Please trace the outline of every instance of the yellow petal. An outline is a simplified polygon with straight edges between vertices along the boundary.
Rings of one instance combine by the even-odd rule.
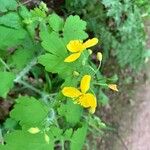
[[[64,62],[72,62],[76,60],[80,57],[81,53],[75,53],[73,54],[72,54],[66,58],[65,58]]]
[[[98,39],[97,38],[94,38],[90,39],[83,43],[84,47],[87,48],[91,47],[97,44],[98,43]]]
[[[108,87],[113,90],[116,91],[118,91],[118,89],[116,84],[109,84]]]
[[[28,130],[28,132],[32,133],[30,134],[35,134],[40,132],[40,129],[37,127],[33,127]]]
[[[85,94],[84,94],[78,99],[78,103],[82,106],[86,108],[96,108],[97,105],[96,98],[93,94],[89,93]]]
[[[90,86],[91,76],[89,75],[84,75],[82,79],[81,78],[80,88],[83,94],[84,93],[85,93],[89,90]]]
[[[77,89],[73,87],[64,87],[62,90],[63,95],[67,97],[74,98],[78,98],[82,93]]]
[[[79,52],[84,50],[83,41],[79,40],[74,40],[70,41],[67,45],[67,49],[71,52]]]

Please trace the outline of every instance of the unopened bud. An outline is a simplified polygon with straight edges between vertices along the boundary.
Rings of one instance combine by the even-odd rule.
[[[73,73],[74,76],[79,76],[80,75],[79,72],[75,71]]]
[[[97,54],[97,59],[100,61],[102,61],[102,54],[103,53],[99,52]]]
[[[48,8],[46,4],[43,2],[41,2],[39,7],[41,8],[39,9],[42,9],[46,12],[48,12]]]
[[[33,127],[28,130],[28,132],[32,133],[30,134],[35,134],[40,132],[40,129],[37,127]]]
[[[92,50],[90,49],[88,49],[89,55],[93,54],[92,53]]]

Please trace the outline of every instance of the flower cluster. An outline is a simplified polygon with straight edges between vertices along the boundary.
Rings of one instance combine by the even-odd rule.
[[[94,113],[96,109],[97,105],[97,103],[96,96],[90,92],[89,93],[90,88],[90,84],[91,80],[92,77],[89,75],[84,75],[81,80],[80,84],[80,88],[79,89],[74,87],[64,87],[62,90],[63,95],[70,98],[75,102],[73,103],[80,104],[82,107],[87,108],[88,108],[90,113]],[[64,62],[71,62],[75,61],[79,58],[81,54],[84,50],[97,44],[98,43],[98,39],[96,38],[92,38],[94,39],[90,39],[85,42],[84,42],[80,40],[71,40],[67,45],[67,49],[74,54],[70,54],[67,58],[65,58]],[[118,91],[116,84],[109,84],[108,87],[113,90],[116,91]],[[99,51],[97,54],[97,58],[101,63],[102,59],[102,55]]]
[[[62,91],[63,95],[64,95],[71,98],[77,103],[86,108],[89,108],[89,111],[92,113],[94,113],[97,105],[97,103],[95,95],[94,95],[90,93],[86,93],[89,91],[90,87],[91,76],[89,75],[84,75],[81,80],[80,85],[80,90],[76,89],[78,88],[70,87],[64,87]]]

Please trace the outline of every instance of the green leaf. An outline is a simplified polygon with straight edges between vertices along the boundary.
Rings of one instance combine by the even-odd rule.
[[[63,132],[63,130],[55,126],[50,126],[48,133],[47,133],[50,138],[51,136],[51,138],[56,140],[60,140]]]
[[[55,73],[63,74],[68,75],[70,75],[71,70],[71,66],[72,68],[73,64],[68,64],[64,62],[64,58],[60,57],[62,56],[58,56],[48,53],[44,54],[46,55],[41,55],[38,60],[38,62],[44,66],[45,66],[45,69],[50,72]]]
[[[16,10],[17,8],[17,2],[14,0],[0,0],[0,12],[7,12],[9,10]]]
[[[11,66],[15,67],[14,68],[19,70],[23,68],[31,59],[32,57],[33,59],[34,53],[34,49],[27,49],[21,48],[17,50],[16,50],[14,54],[13,54],[11,58],[12,58],[11,61]]]
[[[45,29],[42,30],[40,35],[43,42],[42,43],[43,48],[49,52],[44,55],[41,55],[38,60],[38,62],[44,66],[47,71],[54,73],[58,73],[65,77],[70,74],[71,69],[69,68],[73,68],[76,67],[75,63],[65,63],[64,60],[68,55],[67,52],[67,50],[62,38],[60,38],[58,33],[55,32],[51,32],[51,33],[45,31]]]
[[[81,106],[77,104],[75,104],[70,100],[68,100],[66,104],[62,104],[58,109],[58,112],[60,116],[64,116],[66,119],[66,121],[72,125],[74,125],[80,121],[83,110]]]
[[[73,133],[73,129],[71,128],[69,129],[68,129],[64,132],[63,136],[65,140],[70,140],[71,137]]]
[[[14,108],[10,113],[11,118],[15,119],[16,121],[20,121],[21,126],[22,125],[35,126],[42,125],[48,114],[48,107],[41,102],[32,97],[29,97],[25,96],[23,97],[19,97],[16,102],[17,102],[14,107]]]
[[[63,19],[56,14],[54,13],[50,15],[49,16],[48,18],[50,19],[48,21],[52,29],[57,32],[57,31],[61,31],[63,27],[64,23]]]
[[[83,126],[82,127],[77,129],[78,130],[74,131],[74,133],[71,139],[70,150],[81,150],[83,147],[84,142],[86,137],[87,131],[87,127],[88,127],[86,123],[85,123],[81,125]]]
[[[66,20],[64,27],[63,33],[64,37],[64,40],[66,44],[71,40],[76,40],[78,39],[83,40],[87,38],[88,36],[89,35],[85,32],[86,26],[86,22],[80,19],[80,17],[76,15],[77,16],[69,16]]]
[[[10,118],[6,119],[6,120],[4,124],[5,129],[10,130],[14,130],[17,125],[17,121],[13,120],[15,119]]]
[[[9,91],[13,86],[13,80],[15,79],[15,75],[13,73],[9,72],[0,72],[0,96],[4,98],[6,98],[7,94]]]
[[[149,58],[150,56],[150,49],[149,49],[145,51],[143,55],[144,58]]]
[[[67,50],[65,44],[63,42],[62,38],[60,38],[58,33],[54,32],[49,33],[45,32],[41,34],[43,35],[41,37],[42,41],[42,45],[44,49],[53,54],[59,56],[65,57],[67,53]]]
[[[5,26],[17,29],[21,27],[21,21],[19,15],[15,12],[10,12],[12,13],[7,13],[7,14],[0,17],[0,24]]]
[[[52,140],[50,139],[48,143],[45,139],[45,135],[44,133],[32,134],[26,131],[21,131],[17,130],[19,131],[15,131],[6,135],[5,140],[6,144],[3,146],[1,147],[5,147],[8,150],[28,150],[26,149],[31,150],[53,150],[54,144]]]
[[[21,29],[16,30],[16,29],[7,28],[7,27],[0,26],[0,49],[10,48],[11,47],[19,45],[23,40],[24,39],[26,34],[25,30]]]

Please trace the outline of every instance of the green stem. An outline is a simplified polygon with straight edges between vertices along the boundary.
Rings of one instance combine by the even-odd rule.
[[[36,65],[37,61],[37,58],[34,58],[23,70],[19,73],[14,81],[15,82],[17,82],[29,72],[34,65]]]
[[[93,83],[94,85],[103,86],[108,86],[108,84],[97,83]]]
[[[96,75],[99,70],[101,66],[101,61],[100,61],[98,66],[97,70],[96,70],[94,75]]]
[[[8,65],[4,62],[2,58],[0,58],[0,62],[3,64],[6,69],[10,71],[10,69]]]
[[[0,127],[0,142],[3,146],[4,142],[4,141],[2,133],[2,129]]]
[[[18,83],[21,84],[26,87],[30,89],[41,96],[42,100],[43,99],[46,103],[48,99],[51,98],[57,94],[57,93],[48,94],[48,93],[41,91],[40,90],[36,88],[24,81],[20,80],[16,83]]]
[[[64,140],[63,139],[61,140],[62,150],[65,150],[64,144]]]

